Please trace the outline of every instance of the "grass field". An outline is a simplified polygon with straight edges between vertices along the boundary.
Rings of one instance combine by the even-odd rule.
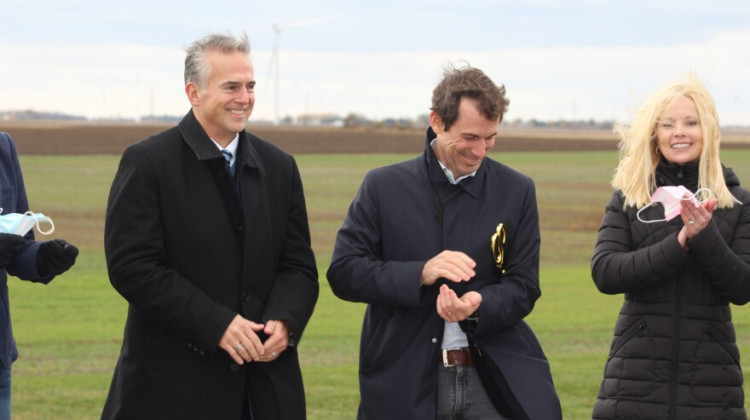
[[[13,366],[13,419],[98,419],[119,350],[126,310],[125,302],[109,285],[103,256],[103,217],[109,188],[119,157],[109,156],[25,156],[21,159],[32,210],[42,212],[54,219],[57,231],[51,236],[64,238],[78,245],[82,251],[75,268],[46,287],[10,279],[12,315],[21,358]],[[495,158],[533,177],[536,181],[542,231],[541,285],[543,294],[529,320],[549,357],[566,419],[589,419],[622,296],[601,296],[591,281],[588,264],[603,209],[611,191],[608,183],[617,160],[616,152],[546,152],[542,153],[505,153]],[[410,157],[405,155],[326,155],[297,155],[306,191],[312,232],[321,280],[321,295],[300,347],[310,420],[354,419],[358,400],[357,377],[358,342],[363,305],[340,301],[332,295],[325,278],[335,234],[366,170]],[[742,181],[750,182],[750,150],[724,150],[723,161],[735,169]],[[750,352],[750,310],[734,307],[734,317],[742,353]],[[745,373],[750,367],[743,362]]]

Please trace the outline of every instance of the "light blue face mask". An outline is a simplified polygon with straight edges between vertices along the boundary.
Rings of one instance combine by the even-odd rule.
[[[46,235],[51,234],[54,230],[54,224],[50,218],[41,213],[36,213],[29,211],[25,213],[16,213],[0,214],[0,233],[9,233],[24,236],[35,226],[40,233]],[[40,224],[45,222],[51,226],[46,231],[41,229]],[[2,208],[0,208],[0,213],[2,213]]]

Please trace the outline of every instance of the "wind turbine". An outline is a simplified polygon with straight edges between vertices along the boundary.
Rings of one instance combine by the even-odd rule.
[[[263,6],[264,5],[260,4],[261,9],[271,23],[274,34],[274,43],[271,55],[268,80],[272,71],[274,72],[274,114],[275,124],[278,125],[280,121],[279,114],[279,64],[280,60],[279,57],[281,33],[287,29],[312,25],[328,21],[338,17],[332,16],[321,18],[308,19],[297,21],[282,25],[275,21]]]

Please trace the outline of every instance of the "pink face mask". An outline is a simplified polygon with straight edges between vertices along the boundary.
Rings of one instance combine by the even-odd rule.
[[[685,186],[664,186],[656,189],[652,196],[649,204],[638,210],[637,215],[638,220],[644,223],[651,223],[668,221],[679,215],[681,211],[681,201],[686,200],[690,201],[697,207],[701,205],[704,201],[700,202],[696,199],[696,195],[701,191],[706,191],[710,199],[711,193],[710,189],[702,188],[696,191],[696,194],[691,193]],[[647,208],[656,204],[657,202],[661,202],[664,208],[665,219],[645,220],[641,218],[640,213]]]

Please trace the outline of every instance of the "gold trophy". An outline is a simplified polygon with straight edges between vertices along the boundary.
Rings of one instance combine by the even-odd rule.
[[[504,248],[506,240],[506,232],[503,223],[499,223],[496,228],[496,232],[491,236],[491,250],[493,257],[494,262],[499,273],[504,275],[505,271],[503,267],[504,259]]]

